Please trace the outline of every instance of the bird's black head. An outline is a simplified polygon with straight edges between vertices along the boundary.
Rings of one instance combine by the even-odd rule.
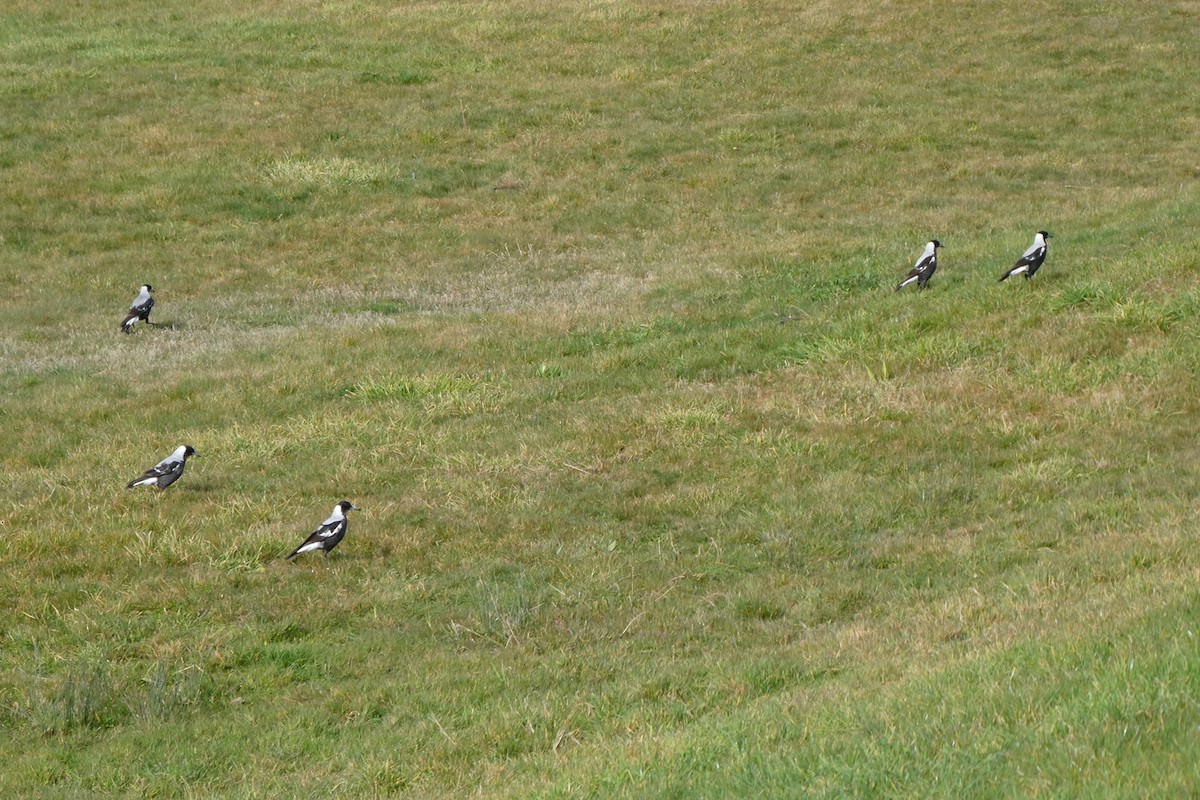
[[[199,456],[192,446],[186,444],[184,451],[184,457]]]
[[[337,504],[344,514],[351,510],[362,510],[357,507],[353,505],[350,501],[346,500],[342,500]]]
[[[148,283],[143,285],[143,288],[148,292],[153,292],[154,288]]]
[[[1052,236],[1049,232],[1042,230],[1044,231],[1038,231],[1038,233],[1044,238],[1042,239],[1047,239],[1052,238]]]
[[[940,248],[943,246],[941,242],[936,239],[934,239],[930,241],[934,245],[935,249]]]

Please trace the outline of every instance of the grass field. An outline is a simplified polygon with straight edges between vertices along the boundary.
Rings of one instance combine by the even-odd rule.
[[[0,2],[0,723],[0,797],[62,797],[1184,797],[1200,793],[1200,551],[1196,535],[1200,397],[1200,93],[1200,6],[1193,2],[631,2],[26,2]],[[334,555],[282,560],[344,497],[363,507]],[[170,489],[125,491],[125,483],[185,442],[202,454]],[[996,282],[1042,227],[1056,236],[1035,280]],[[891,291],[930,237],[946,245],[927,291]],[[156,328],[116,329],[142,282],[157,287]]]

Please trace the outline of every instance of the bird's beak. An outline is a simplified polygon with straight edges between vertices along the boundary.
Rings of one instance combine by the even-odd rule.
[[[360,511],[362,510],[361,507],[354,506],[352,503],[351,508],[351,510],[356,510]]]

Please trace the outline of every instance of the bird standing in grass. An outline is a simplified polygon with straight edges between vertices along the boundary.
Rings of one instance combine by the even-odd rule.
[[[1031,245],[1010,269],[1003,274],[998,281],[1002,282],[1013,275],[1023,274],[1026,280],[1031,279],[1044,261],[1048,249],[1047,240],[1053,236],[1045,231],[1038,231]]]
[[[897,286],[896,291],[916,281],[919,290],[924,289],[927,283],[937,268],[937,249],[943,246],[935,238],[927,243],[923,252],[916,262],[913,268]]]
[[[150,284],[145,284],[140,287],[139,293],[132,303],[126,316],[121,325],[121,331],[127,334],[131,332],[136,322],[141,320],[152,326],[148,318],[155,302],[151,295],[154,290]]]
[[[346,500],[341,500],[333,509],[331,514],[299,547],[286,557],[285,561],[301,553],[319,550],[327,557],[329,552],[337,546],[344,537],[347,529],[347,519],[346,514],[351,510],[361,510]]]
[[[127,484],[127,489],[145,485],[155,485],[159,488],[164,489],[179,479],[183,473],[188,456],[199,456],[190,445],[181,445],[172,454],[165,458],[138,478]]]

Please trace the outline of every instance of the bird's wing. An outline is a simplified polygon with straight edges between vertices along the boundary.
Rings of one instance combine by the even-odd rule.
[[[129,483],[128,486],[131,487],[149,479],[156,479],[173,472],[182,469],[183,460],[177,460],[172,457],[169,457],[153,467],[147,470],[140,476]]]
[[[305,539],[287,558],[289,559],[294,556],[303,551],[311,545],[320,543],[332,536],[344,525],[345,521],[344,519],[333,520],[332,524],[328,523],[324,523]]]
[[[146,298],[144,301],[139,297],[130,308],[129,313],[133,316],[141,316],[149,313],[154,304],[154,299],[150,297]]]
[[[1026,250],[1014,266],[1029,265],[1038,260],[1044,252],[1044,245],[1035,244]]]
[[[151,468],[142,474],[142,475],[130,482],[129,486],[132,486],[142,481],[149,479],[156,479],[162,476],[165,473],[157,468]]]
[[[910,275],[914,275],[923,272],[927,270],[936,263],[936,254],[931,254],[921,258],[917,263]]]
[[[164,474],[175,469],[178,464],[182,463],[184,459],[176,457],[173,453],[162,460],[146,473],[148,474],[152,472],[159,474]]]
[[[135,479],[135,482],[145,480],[151,478],[158,478],[171,472],[174,465],[170,465],[164,466],[160,464],[145,471],[139,478]]]
[[[329,517],[310,537],[309,541],[314,541],[318,539],[326,539],[337,533],[345,524],[345,517]]]

